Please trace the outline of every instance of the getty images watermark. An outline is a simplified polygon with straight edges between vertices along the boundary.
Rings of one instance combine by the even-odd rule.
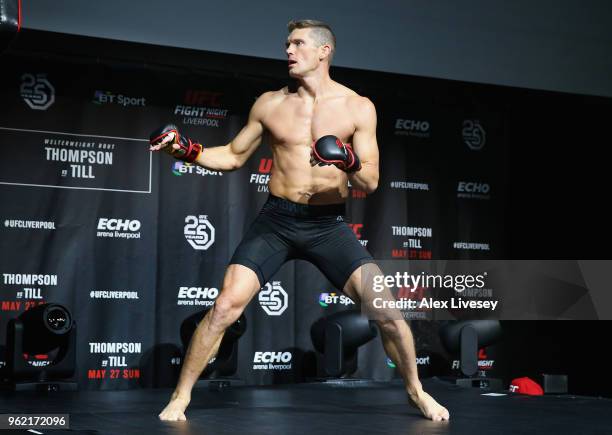
[[[388,260],[364,265],[361,278],[363,289],[361,307],[368,317],[381,320],[390,319],[425,319],[436,320],[458,318],[489,318],[494,317],[501,304],[489,282],[489,273],[487,269],[477,270],[478,263],[465,265],[465,261],[428,261]]]
[[[612,260],[475,260],[380,260],[375,263],[365,264],[361,271],[361,309],[369,318],[384,319],[401,319],[447,320],[464,319],[533,320],[612,320],[612,294],[609,290],[609,272],[612,268]]]
[[[422,272],[418,275],[414,275],[407,272],[395,272],[394,275],[375,274],[372,279],[372,290],[377,293],[382,293],[386,290],[404,290],[411,295],[417,294],[417,289],[446,289],[461,293],[468,289],[484,289],[487,272],[479,275],[442,275],[438,274],[432,275]],[[500,301],[494,300],[471,300],[460,297],[452,297],[448,300],[437,300],[432,297],[425,297],[418,299],[411,297],[402,297],[390,299],[383,295],[373,298],[372,303],[374,309],[483,309],[495,310]]]

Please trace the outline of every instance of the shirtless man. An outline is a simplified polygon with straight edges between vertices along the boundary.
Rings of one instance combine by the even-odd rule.
[[[313,20],[291,21],[286,46],[289,74],[295,81],[295,89],[286,88],[262,94],[253,105],[246,125],[231,142],[223,146],[206,148],[182,136],[174,126],[166,126],[151,136],[151,151],[162,149],[175,157],[214,170],[231,171],[242,167],[260,144],[265,130],[269,133],[273,164],[269,185],[270,197],[235,252],[225,273],[222,290],[213,307],[199,324],[190,343],[177,385],[168,404],[159,415],[160,420],[186,420],[184,412],[190,401],[192,388],[210,359],[216,354],[226,328],[236,321],[248,303],[284,262],[293,258],[307,259],[316,265],[332,283],[355,301],[363,300],[366,292],[361,277],[365,265],[374,266],[372,257],[358,241],[346,223],[337,217],[344,215],[344,203],[348,195],[347,181],[370,194],[377,188],[379,176],[379,155],[376,137],[376,111],[371,101],[331,79],[329,75],[330,63],[335,50],[335,37],[327,24]],[[385,350],[400,370],[410,402],[420,410],[424,416],[435,421],[449,420],[449,412],[423,390],[418,378],[413,338],[407,323],[402,319],[377,320]]]

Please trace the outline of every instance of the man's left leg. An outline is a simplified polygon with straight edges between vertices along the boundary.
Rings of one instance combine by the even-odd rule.
[[[423,390],[418,375],[413,335],[406,321],[396,312],[377,312],[373,314],[379,327],[384,348],[387,354],[397,366],[404,381],[407,393],[412,404],[421,410],[424,416],[434,421],[449,420],[449,411],[442,406]],[[366,263],[359,267],[351,274],[344,287],[343,291],[356,302],[361,301],[364,312],[370,312],[363,304],[370,304],[374,295],[389,300],[394,299],[387,287],[380,293],[373,294],[368,283],[375,274],[383,275],[380,269],[375,263]]]
[[[356,302],[361,301],[362,310],[377,322],[381,333],[383,344],[388,355],[398,367],[404,380],[407,392],[411,401],[427,418],[437,421],[450,419],[448,411],[423,390],[417,374],[416,356],[412,334],[407,324],[398,310],[371,310],[373,297],[382,297],[389,300],[395,299],[389,289],[385,288],[382,292],[373,292],[372,277],[383,274],[371,255],[361,244],[350,227],[344,221],[344,216],[335,216],[331,215],[322,217],[301,226],[302,234],[307,234],[308,243],[304,244],[302,255],[318,267],[337,289],[341,289]]]

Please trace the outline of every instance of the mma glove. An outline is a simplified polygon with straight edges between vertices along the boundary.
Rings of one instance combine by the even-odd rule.
[[[165,139],[170,138],[162,149],[177,159],[190,163],[192,163],[196,160],[203,149],[202,145],[185,136],[181,135],[177,127],[173,124],[168,124],[154,131],[150,136],[149,145],[158,145]],[[178,149],[172,146],[176,144],[179,145]]]
[[[359,171],[361,168],[361,164],[359,158],[354,152],[350,144],[344,144],[335,136],[331,135],[327,135],[320,138],[312,144],[312,158],[319,166],[330,165],[334,165],[340,169],[348,173]]]

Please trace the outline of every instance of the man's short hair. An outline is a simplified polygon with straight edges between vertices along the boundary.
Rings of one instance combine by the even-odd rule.
[[[324,22],[316,20],[291,20],[287,25],[289,33],[296,29],[302,29],[307,28],[311,30],[310,35],[319,46],[326,44],[331,45],[331,51],[329,57],[329,63],[330,63],[335,53],[336,47],[336,38],[330,26]]]

